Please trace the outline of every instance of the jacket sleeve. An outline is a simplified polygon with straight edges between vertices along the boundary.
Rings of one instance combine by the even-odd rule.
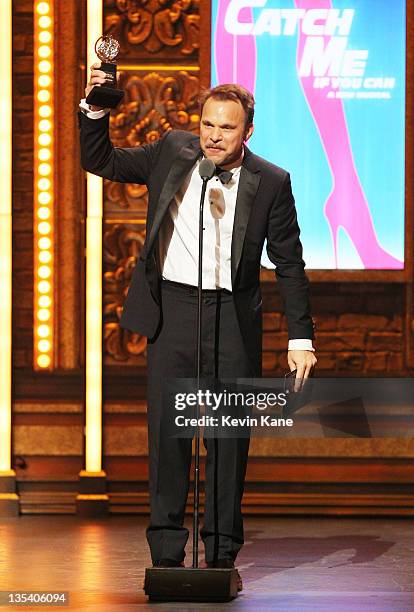
[[[154,143],[133,148],[114,147],[109,136],[109,114],[99,119],[89,119],[83,112],[78,113],[80,136],[81,162],[83,169],[99,176],[113,181],[143,184],[147,183],[153,167],[162,145],[163,140],[166,136]]]
[[[276,267],[275,272],[283,301],[288,325],[289,339],[302,338],[314,339],[313,321],[310,314],[309,293],[309,282],[304,270],[305,264],[302,257],[302,247],[300,239],[300,232],[297,220],[294,198],[292,193],[290,177],[287,172],[274,202],[269,215],[267,241],[267,251],[269,258]]]

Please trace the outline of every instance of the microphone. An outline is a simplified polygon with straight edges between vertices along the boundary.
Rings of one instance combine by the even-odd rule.
[[[216,170],[216,167],[214,163],[211,159],[205,158],[200,162],[198,170],[201,177],[203,181],[207,181],[211,179],[214,175]]]

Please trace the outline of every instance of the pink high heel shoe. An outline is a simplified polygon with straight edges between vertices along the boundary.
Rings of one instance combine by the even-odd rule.
[[[344,229],[357,251],[362,261],[364,268],[379,269],[403,269],[403,262],[394,257],[382,248],[379,244],[365,197],[361,189],[358,194],[350,192],[346,194],[347,200],[345,205],[343,201],[344,193],[338,193],[338,189],[334,189],[328,197],[324,207],[324,213],[331,230],[336,268],[338,268],[338,232],[340,228]]]

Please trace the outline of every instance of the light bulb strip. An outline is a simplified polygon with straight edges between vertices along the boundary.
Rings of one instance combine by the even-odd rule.
[[[87,208],[86,229],[86,355],[85,362],[86,376],[85,411],[86,415],[85,440],[85,468],[88,473],[100,472],[102,468],[102,230],[103,208],[103,182],[101,178],[88,173],[86,191]],[[102,24],[103,20],[102,7],[102,0],[87,0],[87,60],[86,81],[89,75],[89,67],[97,60],[94,50],[96,40],[102,35]]]
[[[51,370],[54,366],[54,162],[54,22],[53,1],[34,0],[34,156],[34,369],[39,370]]]
[[[0,206],[0,474],[11,471],[11,445],[12,401],[11,395],[12,331],[12,1],[0,3],[0,151],[0,183],[1,187]]]

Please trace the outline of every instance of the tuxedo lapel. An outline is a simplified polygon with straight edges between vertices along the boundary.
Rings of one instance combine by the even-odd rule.
[[[200,154],[199,141],[194,141],[180,150],[175,160],[172,164],[161,192],[151,227],[149,236],[146,247],[146,254],[149,253],[153,245],[162,221],[170,203],[173,198],[182,184],[189,171],[195,163]]]
[[[234,286],[243,246],[245,235],[250,214],[260,182],[260,174],[253,161],[253,156],[246,147],[245,160],[241,169],[235,210],[235,214],[232,237],[231,254],[231,267],[232,285]]]

